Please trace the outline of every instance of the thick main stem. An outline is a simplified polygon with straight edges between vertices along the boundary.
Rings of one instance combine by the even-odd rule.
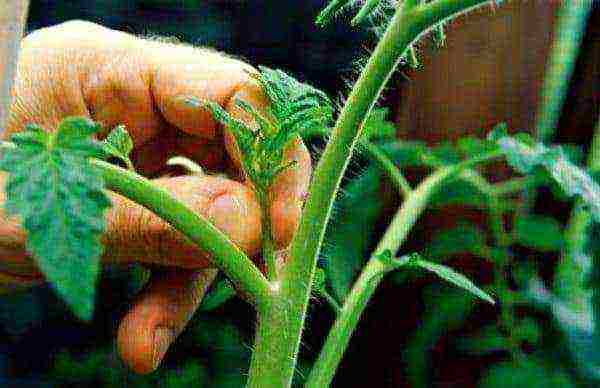
[[[290,249],[289,261],[283,270],[278,296],[279,302],[272,305],[274,309],[284,309],[280,311],[268,310],[259,315],[259,327],[257,331],[256,345],[251,364],[248,385],[252,387],[289,387],[293,376],[317,259],[333,202],[343,175],[360,134],[362,123],[373,106],[390,76],[393,72],[399,59],[410,44],[431,27],[451,16],[487,1],[481,0],[439,0],[432,3],[410,9],[399,6],[384,35],[378,44],[355,85],[338,119],[331,138],[315,171],[301,222]]]

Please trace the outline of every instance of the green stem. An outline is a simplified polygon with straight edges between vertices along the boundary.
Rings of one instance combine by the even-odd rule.
[[[576,62],[587,19],[593,4],[593,0],[580,0],[576,1],[563,1],[559,13],[549,60],[546,69],[542,90],[539,109],[537,113],[536,128],[538,140],[545,143],[551,140],[557,125],[569,84]]]
[[[154,185],[151,181],[132,172],[99,160],[92,160],[93,164],[99,168],[103,175],[107,188],[114,191],[147,208],[167,222],[201,248],[212,255],[211,261],[222,270],[244,292],[250,295],[258,306],[267,302],[272,292],[268,281],[248,257],[220,231],[204,218],[191,210],[165,190]]]
[[[322,290],[319,294],[320,295],[324,298],[333,310],[338,314],[341,312],[341,307],[340,305],[334,297],[326,291]]]
[[[316,388],[328,386],[333,378],[347,346],[365,307],[385,274],[394,269],[381,259],[381,254],[386,251],[391,251],[393,255],[405,240],[418,218],[425,208],[430,199],[447,179],[456,175],[463,167],[453,166],[438,170],[426,179],[413,191],[408,195],[404,203],[395,216],[349,294],[328,336],[320,354],[312,369],[306,384],[306,388]]]
[[[338,119],[330,140],[315,171],[299,227],[290,247],[289,261],[282,270],[280,288],[271,304],[260,311],[255,350],[252,358],[248,383],[250,387],[266,388],[271,387],[282,388],[290,386],[294,370],[313,280],[317,257],[321,247],[325,230],[340,182],[359,137],[362,124],[408,46],[427,30],[453,15],[487,2],[483,0],[440,0],[405,11],[401,3],[356,83]]]
[[[266,265],[268,280],[273,281],[277,279],[278,275],[276,252],[276,247],[273,238],[270,212],[269,210],[271,201],[269,199],[268,190],[258,189],[256,191],[261,209],[262,231],[262,253],[263,259]]]
[[[412,190],[411,186],[402,173],[396,166],[394,162],[390,159],[382,149],[376,145],[363,139],[359,144],[361,148],[376,164],[381,170],[385,172],[395,185],[399,192],[403,194],[404,197],[408,196]]]
[[[362,138],[359,140],[357,149],[364,153],[369,158],[383,171],[385,172],[392,181],[400,193],[401,193],[405,196],[412,191],[410,184],[395,164],[379,146],[366,139]],[[329,132],[323,128],[314,127],[306,131],[301,135],[305,140],[313,137],[319,137],[326,140],[329,136]]]

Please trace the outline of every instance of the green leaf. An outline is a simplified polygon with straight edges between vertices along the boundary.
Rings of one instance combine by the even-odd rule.
[[[431,198],[431,206],[440,207],[451,205],[456,205],[471,206],[480,209],[484,209],[487,205],[488,198],[473,183],[458,179],[447,182],[444,186],[444,190],[437,191]]]
[[[498,149],[498,145],[486,139],[481,139],[469,136],[458,139],[456,146],[457,150],[462,154],[464,158],[474,158],[494,151]]]
[[[5,151],[0,162],[0,168],[10,173],[6,185],[6,209],[8,213],[18,215],[27,234],[27,247],[41,270],[60,295],[79,318],[86,320],[91,318],[94,304],[95,288],[102,249],[100,239],[105,227],[104,211],[111,205],[103,190],[104,183],[101,175],[88,159],[101,155],[101,145],[89,136],[101,127],[84,118],[68,118],[61,123],[56,133],[48,134],[35,129],[12,136],[16,148]]]
[[[132,165],[129,155],[133,149],[133,141],[129,134],[123,125],[119,125],[112,130],[103,142],[103,147],[104,151],[108,156],[117,158],[124,162],[128,166]]]
[[[436,234],[428,246],[425,251],[424,256],[430,258],[448,258],[454,255],[466,253],[471,253],[479,256],[483,256],[486,249],[485,232],[479,228],[472,224],[462,223],[451,229],[444,230]]]
[[[497,364],[483,377],[479,385],[480,388],[520,388],[524,387],[531,388],[565,388],[574,387],[566,373],[559,368],[547,368],[542,361],[532,357],[521,358],[517,361],[509,361]]]
[[[506,338],[500,333],[496,324],[486,326],[473,335],[459,338],[457,344],[460,350],[471,355],[487,355],[487,354],[500,352],[510,350],[510,345]]]
[[[563,245],[563,235],[561,226],[559,222],[553,218],[544,216],[529,215],[524,217],[518,217],[515,223],[513,232],[515,236],[516,242],[524,246],[532,248],[541,251],[557,251],[561,249]]]
[[[381,173],[375,168],[370,168],[346,185],[342,194],[335,203],[332,218],[327,228],[322,253],[322,258],[327,279],[334,295],[338,301],[343,301],[348,293],[357,275],[368,257],[371,240],[374,237],[376,222],[384,211],[382,201],[378,199],[380,195],[380,185]]]
[[[492,304],[496,304],[491,296],[476,286],[465,276],[444,265],[437,264],[413,257],[408,263],[408,265],[421,268],[436,274],[436,275],[454,285],[465,290],[482,299]]]
[[[516,340],[521,341],[525,341],[531,344],[536,344],[540,340],[541,336],[541,330],[540,326],[535,319],[527,317],[518,322],[514,329],[513,335]]]
[[[389,115],[389,108],[373,108],[367,117],[363,125],[362,132],[362,137],[370,141],[377,140],[395,140],[396,136],[396,127],[393,122],[388,121],[387,118]]]
[[[214,310],[221,306],[231,299],[236,296],[237,293],[235,289],[232,285],[229,280],[223,279],[216,284],[206,296],[202,301],[199,310],[205,312]]]
[[[425,288],[423,295],[425,310],[421,318],[420,323],[409,340],[405,349],[405,363],[407,367],[407,375],[411,387],[420,388],[426,388],[434,386],[431,377],[430,350],[434,349],[440,338],[463,326],[475,306],[470,295],[459,291],[455,288],[440,284],[435,284]]]
[[[569,196],[575,196],[581,198],[582,202],[589,208],[596,220],[600,222],[600,185],[583,169],[570,162],[560,147],[547,147],[540,143],[536,143],[527,135],[507,136],[505,127],[499,127],[490,134],[489,139],[497,143],[505,155],[509,164],[520,173],[529,174],[537,167],[544,168]]]

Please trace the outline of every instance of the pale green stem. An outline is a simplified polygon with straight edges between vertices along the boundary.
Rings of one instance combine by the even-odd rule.
[[[396,267],[391,267],[381,258],[381,254],[388,250],[394,254],[405,240],[416,221],[425,208],[429,200],[446,180],[460,171],[460,167],[448,167],[437,171],[425,180],[413,191],[409,194],[404,203],[395,216],[376,249],[359,276],[343,305],[336,321],[328,336],[320,354],[312,369],[306,384],[307,388],[325,387],[329,385],[341,360],[362,313],[383,277]]]
[[[114,191],[147,208],[167,222],[203,250],[211,254],[211,260],[218,267],[244,292],[255,299],[256,305],[266,304],[271,294],[271,289],[267,280],[250,259],[220,231],[204,218],[173,197],[170,193],[154,184],[149,180],[132,172],[99,160],[92,160],[93,164],[99,168],[103,175],[107,188]]]
[[[262,231],[262,254],[263,260],[266,266],[268,279],[272,281],[276,280],[278,276],[276,252],[276,247],[273,238],[270,211],[269,212],[271,202],[269,199],[268,190],[257,189],[256,191],[261,209]]]
[[[255,347],[250,367],[248,386],[266,388],[270,387],[283,388],[290,386],[294,371],[312,285],[316,263],[333,202],[342,177],[359,137],[363,122],[372,108],[400,59],[410,44],[426,31],[451,16],[487,2],[483,0],[439,0],[406,10],[400,5],[355,85],[338,119],[330,140],[315,171],[299,227],[290,247],[289,261],[284,267],[281,275],[280,288],[269,305],[259,311],[259,319]]]
[[[412,190],[411,186],[402,173],[380,147],[366,140],[363,140],[358,143],[364,151],[376,164],[381,170],[385,172],[395,185],[398,190],[405,198]]]

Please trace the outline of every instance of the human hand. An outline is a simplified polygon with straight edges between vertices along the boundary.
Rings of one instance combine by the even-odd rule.
[[[67,116],[86,116],[102,123],[107,132],[117,124],[124,124],[134,140],[133,162],[138,172],[152,178],[160,177],[155,182],[206,217],[249,255],[256,256],[260,249],[261,233],[260,210],[250,185],[243,181],[233,137],[223,132],[207,111],[187,105],[184,99],[189,96],[218,103],[242,120],[251,120],[232,103],[238,97],[260,108],[266,104],[259,88],[249,80],[248,72],[254,71],[248,65],[212,51],[182,45],[142,39],[86,22],[69,22],[32,33],[22,43],[8,124],[3,137],[22,130],[27,123],[35,123],[52,131]],[[116,194],[111,196],[114,206],[107,214],[108,226],[104,241],[106,262],[137,262],[158,264],[167,268],[162,274],[157,272],[119,326],[118,343],[122,358],[137,372],[146,373],[155,369],[169,346],[190,318],[216,273],[210,269],[210,259],[164,222],[142,207]],[[289,243],[297,226],[311,171],[310,155],[302,143],[298,140],[286,150],[287,159],[296,161],[296,166],[282,173],[273,185],[271,213],[274,238],[281,248]],[[16,219],[7,219],[0,211],[0,268],[6,277],[23,284],[40,280],[41,276],[25,250],[25,236]],[[239,180],[213,176],[195,177],[190,176],[164,177],[172,172],[165,165],[166,159],[176,155],[186,156],[209,170],[227,172]],[[4,201],[4,193],[0,191],[0,206]]]

